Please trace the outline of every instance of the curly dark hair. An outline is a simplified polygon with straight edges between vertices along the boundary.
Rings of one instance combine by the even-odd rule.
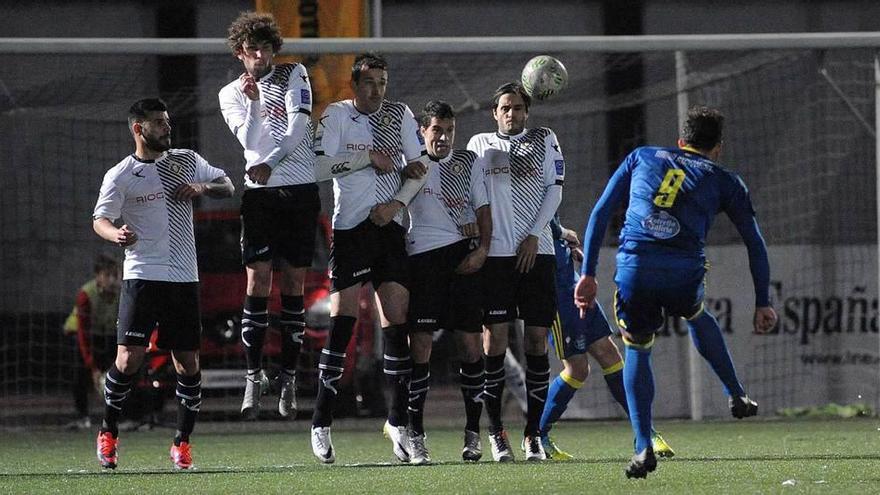
[[[722,141],[724,117],[720,110],[704,106],[695,106],[688,109],[686,120],[682,129],[681,138],[688,144],[699,150],[710,150]]]
[[[455,113],[451,106],[447,102],[440,100],[432,100],[426,104],[420,116],[420,123],[421,127],[426,128],[430,125],[432,118],[445,119],[455,119]]]
[[[236,20],[229,26],[228,31],[227,43],[234,55],[245,44],[260,45],[268,41],[272,46],[275,53],[280,51],[283,41],[280,31],[272,14],[249,11],[242,12]]]

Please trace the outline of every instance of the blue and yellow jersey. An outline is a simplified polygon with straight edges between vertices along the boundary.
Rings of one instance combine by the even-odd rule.
[[[757,225],[749,191],[739,176],[689,148],[639,147],[627,156],[613,175],[593,211],[585,235],[585,258],[581,273],[594,275],[603,236],[614,207],[628,196],[629,203],[620,236],[617,263],[618,267],[676,270],[697,269],[705,264],[704,243],[715,216],[722,211],[726,213],[738,230],[748,248],[758,305],[768,305],[769,266],[764,243]]]

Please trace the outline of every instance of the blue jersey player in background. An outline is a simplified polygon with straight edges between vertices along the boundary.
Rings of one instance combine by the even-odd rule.
[[[556,271],[557,313],[549,335],[554,349],[564,368],[551,383],[539,425],[542,443],[548,459],[562,461],[574,459],[572,455],[560,449],[550,434],[551,429],[567,409],[569,403],[576,393],[584,384],[590,372],[587,353],[599,364],[609,392],[627,415],[628,407],[623,381],[623,359],[617,346],[611,338],[612,331],[601,305],[597,303],[587,310],[584,319],[580,317],[579,310],[574,303],[574,290],[579,277],[575,267],[581,264],[583,257],[578,238],[574,231],[562,227],[557,216],[550,224],[554,240]],[[656,455],[663,457],[674,457],[674,451],[657,432],[652,430],[652,446]]]
[[[656,457],[651,444],[651,421],[654,387],[651,353],[655,332],[663,325],[664,315],[684,317],[695,345],[720,379],[729,398],[732,416],[741,418],[757,414],[757,404],[747,397],[737,376],[717,321],[703,305],[706,264],[704,251],[705,239],[715,215],[723,210],[731,219],[747,247],[751,274],[756,294],[754,328],[757,333],[766,333],[775,326],[778,317],[769,302],[769,265],[766,248],[757,223],[747,187],[738,176],[715,163],[721,153],[723,117],[719,111],[705,107],[690,108],[677,148],[641,147],[629,154],[613,175],[592,212],[585,234],[585,256],[574,298],[583,315],[595,302],[597,287],[595,277],[600,247],[612,212],[628,196],[629,202],[619,240],[616,271],[615,314],[626,348],[624,380],[632,427],[635,435],[635,454],[626,470],[627,477],[644,477],[656,468]]]

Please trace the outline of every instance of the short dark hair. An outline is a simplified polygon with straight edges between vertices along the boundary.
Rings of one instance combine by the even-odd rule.
[[[432,118],[443,119],[455,119],[455,114],[450,104],[441,100],[432,100],[426,104],[421,114],[420,119],[421,127],[427,127],[430,125]]]
[[[103,272],[118,272],[119,268],[119,264],[116,259],[105,254],[99,254],[96,258],[93,267],[94,274],[96,275]]]
[[[167,112],[167,106],[165,102],[159,98],[145,98],[137,101],[130,106],[128,119],[129,127],[136,122],[142,122],[146,120],[148,112]]]
[[[388,63],[380,54],[372,52],[368,52],[357,55],[353,63],[351,71],[352,79],[355,83],[359,82],[360,75],[364,68],[369,69],[380,69],[388,71]]]
[[[271,43],[274,53],[279,52],[283,43],[283,39],[273,14],[247,11],[240,13],[238,18],[234,20],[228,29],[227,43],[234,55],[246,43],[253,45],[259,45],[267,42]]]
[[[719,110],[705,106],[695,106],[688,109],[686,120],[683,127],[681,135],[681,139],[695,148],[701,150],[710,150],[722,141],[723,135],[723,127],[724,117]]]
[[[498,108],[497,107],[501,97],[506,94],[519,94],[521,97],[527,110],[529,109],[531,102],[531,97],[526,92],[523,86],[516,82],[509,82],[497,88],[493,96],[493,110]]]

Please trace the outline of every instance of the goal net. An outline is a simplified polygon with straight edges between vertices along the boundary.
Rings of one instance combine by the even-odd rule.
[[[744,248],[727,217],[719,217],[709,239],[708,303],[719,319],[745,388],[769,415],[784,408],[861,402],[873,407],[880,401],[877,311],[877,205],[875,143],[874,49],[868,48],[828,49],[761,49],[681,52],[677,64],[676,51],[607,51],[567,48],[552,54],[565,64],[571,77],[564,93],[530,108],[529,126],[550,126],[558,135],[568,166],[561,215],[563,224],[580,232],[610,173],[631,148],[642,144],[675,145],[680,100],[720,107],[727,117],[722,163],[742,176],[749,186],[771,257],[773,300],[781,319],[777,331],[767,336],[751,335],[753,292]],[[129,104],[141,97],[160,95],[169,103],[175,147],[190,147],[227,172],[238,188],[232,201],[200,203],[196,220],[204,309],[205,416],[237,421],[245,365],[238,337],[244,273],[239,263],[237,209],[242,189],[242,151],[220,116],[216,92],[242,72],[239,61],[219,50],[199,55],[45,53],[38,56],[0,52],[4,71],[0,79],[0,274],[0,427],[33,422],[59,424],[74,418],[73,396],[79,365],[73,340],[62,331],[78,288],[90,278],[93,260],[101,252],[121,259],[121,252],[98,238],[91,229],[91,214],[104,172],[134,150],[125,120]],[[406,102],[417,114],[430,99],[448,100],[457,110],[457,145],[462,148],[472,134],[494,130],[490,97],[499,84],[517,79],[524,62],[546,49],[488,50],[477,45],[460,53],[407,53],[405,42],[384,51],[390,64],[388,98]],[[726,416],[726,397],[708,365],[693,361],[685,324],[669,319],[655,346],[658,417],[705,416]],[[364,305],[344,412],[351,415],[382,415],[381,378],[372,310]],[[310,341],[301,361],[300,406],[305,417],[314,397],[315,354],[328,324],[325,285],[327,231],[320,231],[314,270]],[[448,335],[438,335],[432,363],[431,411],[464,418],[457,386],[458,356]],[[592,376],[573,402],[566,417],[594,418],[623,417],[594,362]],[[169,401],[168,363],[157,362],[143,377],[144,409],[150,411]],[[609,310],[618,221],[608,233],[600,262],[600,302]],[[168,59],[190,63],[193,71],[185,84],[168,84]],[[270,370],[276,361],[278,343],[271,336],[266,346]],[[101,403],[94,390],[89,399],[93,419],[100,415]],[[273,418],[275,395],[264,399],[265,419]],[[325,213],[331,211],[332,191],[322,188]]]

